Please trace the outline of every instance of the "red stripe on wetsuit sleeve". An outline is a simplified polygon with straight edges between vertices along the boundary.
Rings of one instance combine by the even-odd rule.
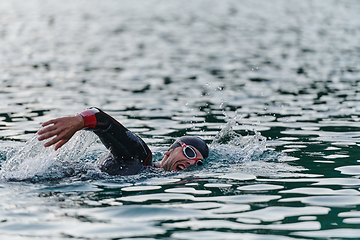
[[[144,162],[144,166],[146,167],[147,165],[148,167],[147,162],[150,156],[151,158],[152,156],[152,152],[150,151],[147,157]],[[151,165],[150,163],[149,166]]]
[[[95,114],[90,110],[86,110],[80,113],[80,114],[83,118],[85,122],[85,124],[84,128],[95,128],[97,123],[97,120]]]

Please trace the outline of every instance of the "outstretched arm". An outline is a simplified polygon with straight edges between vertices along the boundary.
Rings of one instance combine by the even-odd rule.
[[[91,108],[82,112],[76,116],[59,118],[48,121],[42,124],[44,128],[38,132],[39,135],[38,140],[40,141],[51,138],[53,138],[44,144],[46,148],[55,144],[55,151],[69,141],[72,136],[79,130],[84,129],[93,131],[100,139],[107,149],[108,148],[117,160],[122,162],[127,161],[131,162],[135,159],[139,160],[143,166],[152,166],[152,156],[151,151],[143,140],[135,134],[133,133],[113,118],[99,109],[95,108]]]
[[[79,113],[84,118],[85,124],[84,128],[92,131],[99,137],[101,141],[110,151],[118,161],[122,162],[126,161],[131,162],[135,159],[139,160],[144,166],[148,166],[152,165],[152,155],[151,151],[146,144],[140,137],[133,133],[113,118],[104,112],[97,108],[92,108]]]
[[[77,116],[59,118],[48,121],[42,124],[44,128],[39,131],[38,134],[39,135],[38,140],[41,141],[54,137],[54,138],[44,144],[45,148],[51,146],[55,144],[55,150],[59,149],[62,146],[69,141],[72,136],[78,131],[85,127],[85,123],[83,117],[80,115],[75,115]]]

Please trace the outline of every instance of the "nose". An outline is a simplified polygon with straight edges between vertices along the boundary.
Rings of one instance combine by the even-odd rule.
[[[195,164],[196,162],[196,160],[192,159],[187,159],[186,164],[187,162],[187,167],[188,167]]]

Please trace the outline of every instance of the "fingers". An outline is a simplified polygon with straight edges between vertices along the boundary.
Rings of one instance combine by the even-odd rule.
[[[69,117],[59,118],[48,121],[41,125],[46,128],[40,130],[38,133],[39,137],[38,138],[39,141],[52,138],[52,139],[45,143],[44,146],[47,147],[51,146],[55,144],[55,150],[56,150],[65,144],[73,136],[75,132],[83,128],[84,122],[83,124],[83,119],[80,115],[79,121],[75,121],[79,116]]]
[[[54,138],[44,144],[44,147],[48,147],[53,145],[60,141],[62,139],[60,138],[62,137],[58,136]]]
[[[42,126],[43,127],[47,126],[51,124],[55,124],[57,120],[58,119],[53,119],[51,120],[50,120],[46,122],[43,123]]]
[[[38,130],[38,135],[41,135],[48,132],[52,131],[56,129],[56,124],[58,121],[58,119],[53,119],[51,120],[50,120],[46,122],[45,121],[42,125],[42,127],[46,127],[47,128],[41,129],[39,132]],[[46,126],[50,125],[53,124],[52,126],[47,127]]]
[[[38,130],[38,135],[40,135],[39,139],[40,138],[45,139],[47,138],[43,138],[43,135],[50,133],[56,130],[58,128],[54,125],[52,126],[50,126],[40,130],[39,132]]]
[[[58,128],[54,127],[47,127],[50,129],[43,129],[45,130],[41,132],[39,131],[40,136],[38,138],[39,142],[40,141],[51,138],[52,137],[56,135],[57,135],[61,134],[62,130]]]
[[[58,127],[54,125],[49,127],[48,127],[38,132],[39,136],[40,135],[37,140],[42,141],[53,137],[54,138],[44,144],[45,147],[48,147],[53,145],[57,143],[63,139],[67,139],[66,138],[64,131],[65,130],[60,127]],[[56,136],[55,138],[54,136]]]
[[[56,135],[58,135],[64,130],[62,127],[61,120],[63,119],[59,118],[57,119],[53,119],[42,124],[43,127],[46,127],[37,132],[39,136],[40,135],[38,138],[39,141],[41,141],[52,137]],[[51,125],[52,124],[54,125]],[[50,125],[52,126],[49,126]]]
[[[64,140],[60,140],[55,146],[55,151],[59,149],[61,147],[70,140],[68,139],[62,139]]]
[[[44,144],[45,147],[48,147],[53,145],[56,144],[55,146],[55,150],[56,150],[66,143],[70,138],[65,135],[64,133],[61,133],[49,141]]]

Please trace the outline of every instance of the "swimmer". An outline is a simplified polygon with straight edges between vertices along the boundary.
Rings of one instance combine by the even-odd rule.
[[[43,145],[47,147],[55,145],[55,150],[57,150],[70,140],[73,135],[78,131],[83,129],[93,131],[109,151],[109,155],[105,158],[99,161],[99,168],[110,175],[132,175],[140,172],[147,167],[152,167],[162,168],[167,171],[181,171],[191,166],[203,164],[204,159],[208,157],[209,151],[207,144],[201,138],[192,136],[183,136],[176,140],[164,154],[164,158],[159,162],[153,163],[151,150],[141,138],[126,128],[113,118],[98,108],[90,108],[74,116],[54,119],[41,124],[44,128],[40,130],[38,140],[42,141],[47,139],[51,139]]]

